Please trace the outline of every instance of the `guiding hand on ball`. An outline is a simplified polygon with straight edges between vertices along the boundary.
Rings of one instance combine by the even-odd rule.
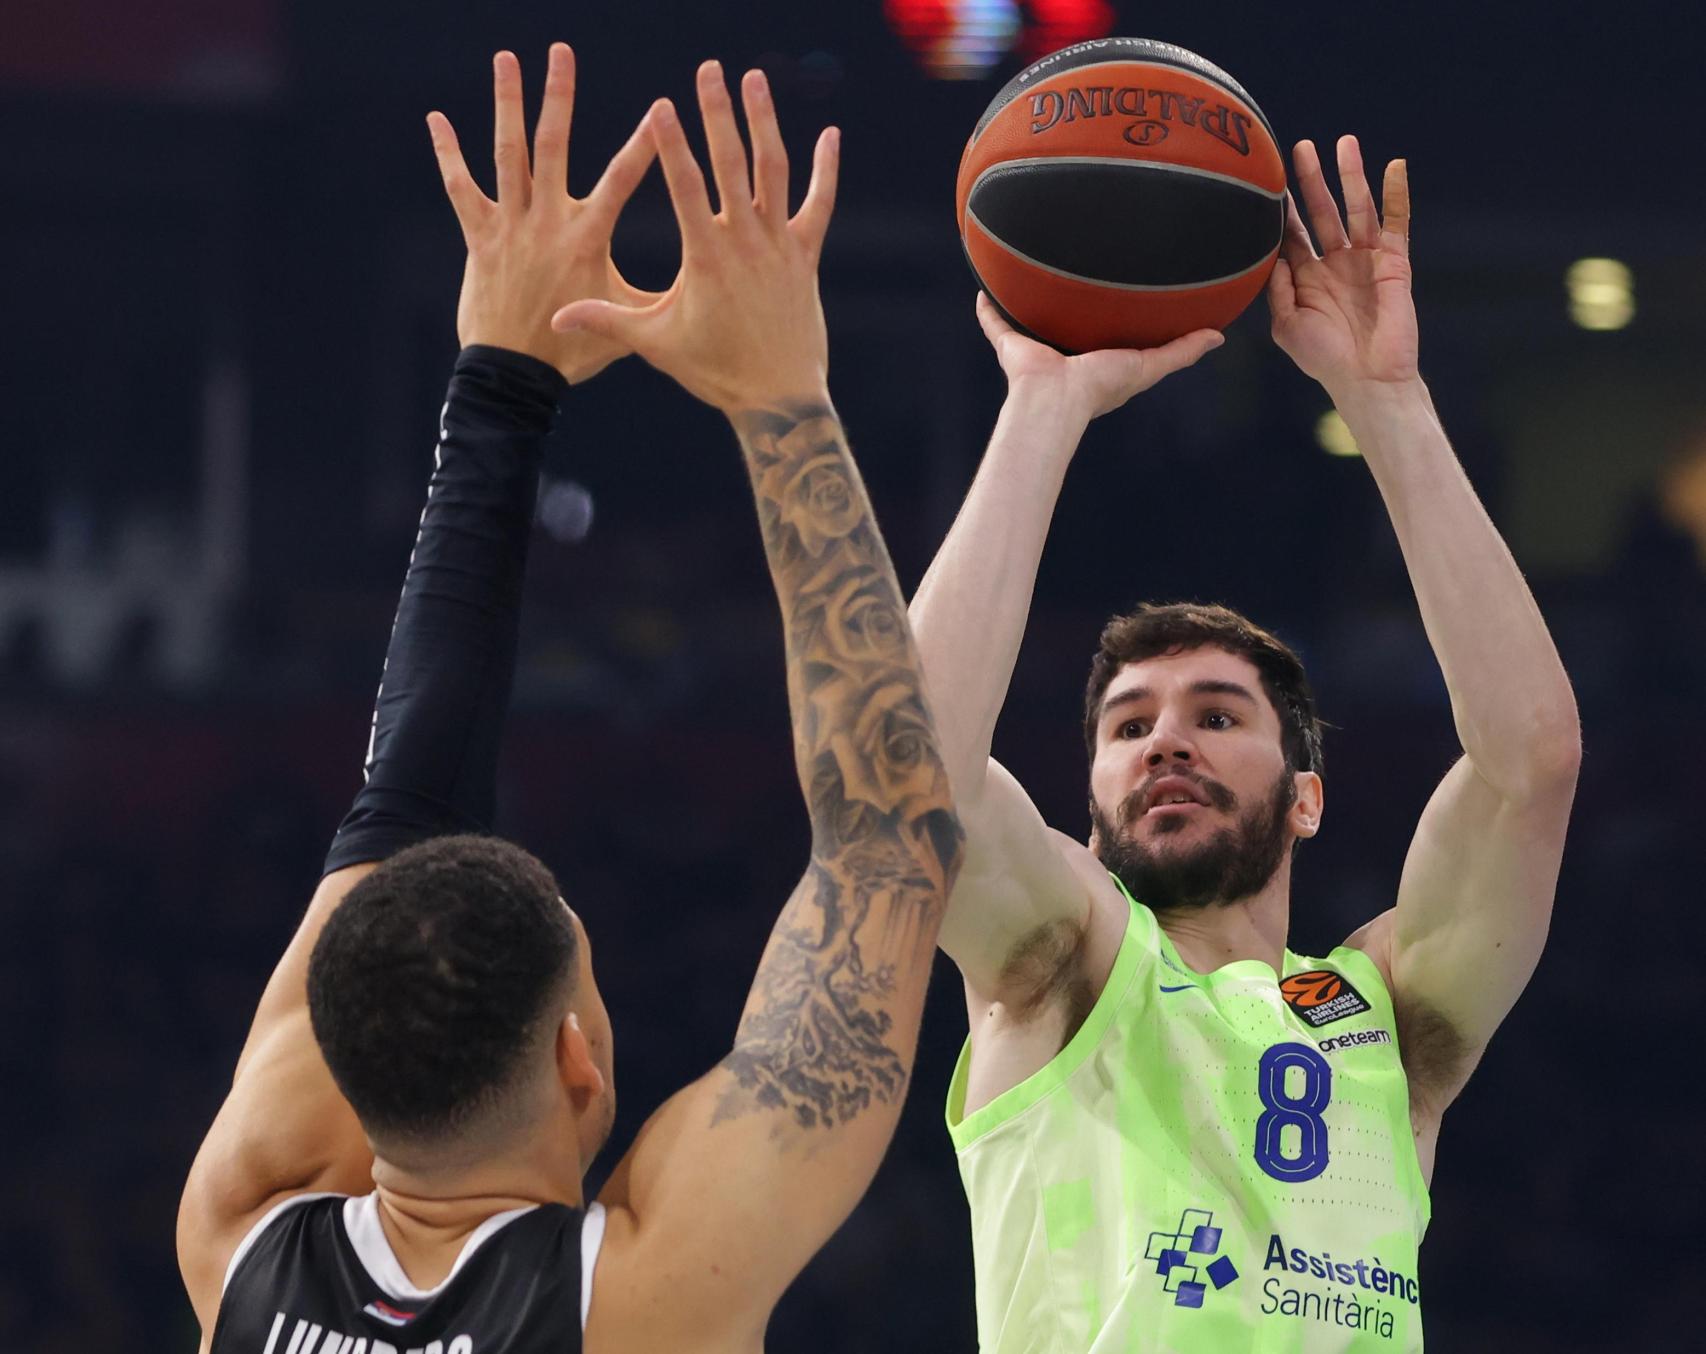
[[[1293,201],[1288,197],[1285,236],[1268,291],[1274,339],[1302,370],[1332,391],[1362,383],[1400,384],[1418,378],[1418,328],[1411,290],[1409,251],[1410,198],[1405,160],[1392,161],[1385,170],[1382,207],[1377,209],[1365,175],[1359,144],[1347,135],[1337,142],[1338,168],[1345,205],[1343,218],[1333,199],[1313,143],[1301,141],[1293,152],[1297,179],[1320,252],[1315,247]]]
[[[1070,357],[1013,329],[985,292],[979,292],[976,305],[978,320],[993,347],[1011,388],[1044,384],[1075,405],[1086,421],[1108,413],[1173,373],[1190,366],[1225,342],[1221,334],[1213,330],[1198,330],[1153,349],[1104,349]]]

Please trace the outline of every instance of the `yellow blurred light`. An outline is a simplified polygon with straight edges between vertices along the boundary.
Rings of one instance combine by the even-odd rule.
[[[1626,264],[1611,258],[1585,258],[1571,265],[1565,278],[1571,319],[1581,328],[1598,331],[1610,331],[1626,327],[1634,317],[1633,273]]]
[[[1339,457],[1359,457],[1361,452],[1342,416],[1335,410],[1329,410],[1320,417],[1315,426],[1315,433],[1318,443],[1328,454]]]

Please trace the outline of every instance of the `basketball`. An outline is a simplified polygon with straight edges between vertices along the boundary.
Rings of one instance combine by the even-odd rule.
[[[1239,315],[1264,287],[1277,258],[1284,220],[1285,168],[1271,128],[1257,104],[1231,76],[1197,54],[1170,44],[1139,38],[1108,38],[1070,46],[1030,65],[1002,88],[976,125],[959,164],[956,212],[968,261],[983,288],[1017,327],[1069,353],[1109,347],[1153,347],[1200,328],[1222,328]]]

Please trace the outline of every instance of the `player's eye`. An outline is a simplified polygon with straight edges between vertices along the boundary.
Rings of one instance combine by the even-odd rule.
[[[1229,729],[1235,726],[1237,722],[1234,716],[1224,711],[1211,711],[1204,715],[1203,722],[1204,726],[1212,730],[1219,731]]]
[[[1129,720],[1120,725],[1116,735],[1120,738],[1125,739],[1140,738],[1145,736],[1147,727],[1144,721],[1138,720]]]

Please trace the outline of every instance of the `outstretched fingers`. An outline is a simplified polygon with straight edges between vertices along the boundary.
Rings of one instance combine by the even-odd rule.
[[[1318,153],[1312,142],[1306,140],[1298,143],[1294,150],[1294,168],[1308,218],[1322,253],[1349,247],[1350,242],[1338,210],[1325,179]]]
[[[779,225],[786,222],[788,214],[789,170],[786,148],[783,142],[767,77],[761,70],[751,70],[743,77],[742,92],[748,130],[751,138],[754,187],[754,208],[762,219]]]
[[[1277,260],[1268,282],[1266,290],[1271,320],[1274,325],[1284,325],[1296,313],[1296,293],[1293,266],[1283,257]]]
[[[752,208],[752,189],[748,174],[746,150],[736,123],[733,106],[720,63],[709,60],[700,66],[697,77],[697,91],[721,213],[725,218],[736,219],[750,215]]]
[[[612,159],[586,200],[587,207],[610,229],[614,227],[616,219],[643,179],[658,151],[652,128],[655,113],[649,110],[623,146]]]
[[[512,52],[500,51],[494,58],[494,155],[499,205],[507,209],[524,210],[530,202],[531,176],[525,132],[520,68],[518,60]]]
[[[1349,239],[1354,248],[1371,249],[1378,247],[1380,235],[1380,217],[1365,174],[1359,143],[1354,136],[1346,135],[1339,139],[1336,146],[1336,155]]]
[[[533,151],[534,181],[549,191],[567,193],[568,148],[576,83],[576,70],[573,52],[566,43],[551,44],[541,110],[536,126]]]
[[[1383,183],[1383,223],[1380,239],[1381,247],[1408,257],[1411,207],[1407,171],[1407,161],[1401,159],[1390,162],[1386,167]]]
[[[493,205],[480,189],[468,169],[452,125],[443,113],[435,111],[427,115],[428,130],[446,192],[466,239],[470,238],[482,212],[490,209]]]
[[[1314,247],[1292,195],[1288,189],[1284,199],[1284,222],[1280,249],[1281,259],[1295,269],[1317,258]]]
[[[689,146],[677,112],[670,100],[662,99],[653,105],[647,116],[682,238],[684,255],[702,243],[712,224],[712,214],[703,174]]]
[[[812,175],[802,206],[790,223],[797,236],[815,256],[819,253],[834,209],[839,173],[840,130],[829,126],[820,134],[814,150]]]

